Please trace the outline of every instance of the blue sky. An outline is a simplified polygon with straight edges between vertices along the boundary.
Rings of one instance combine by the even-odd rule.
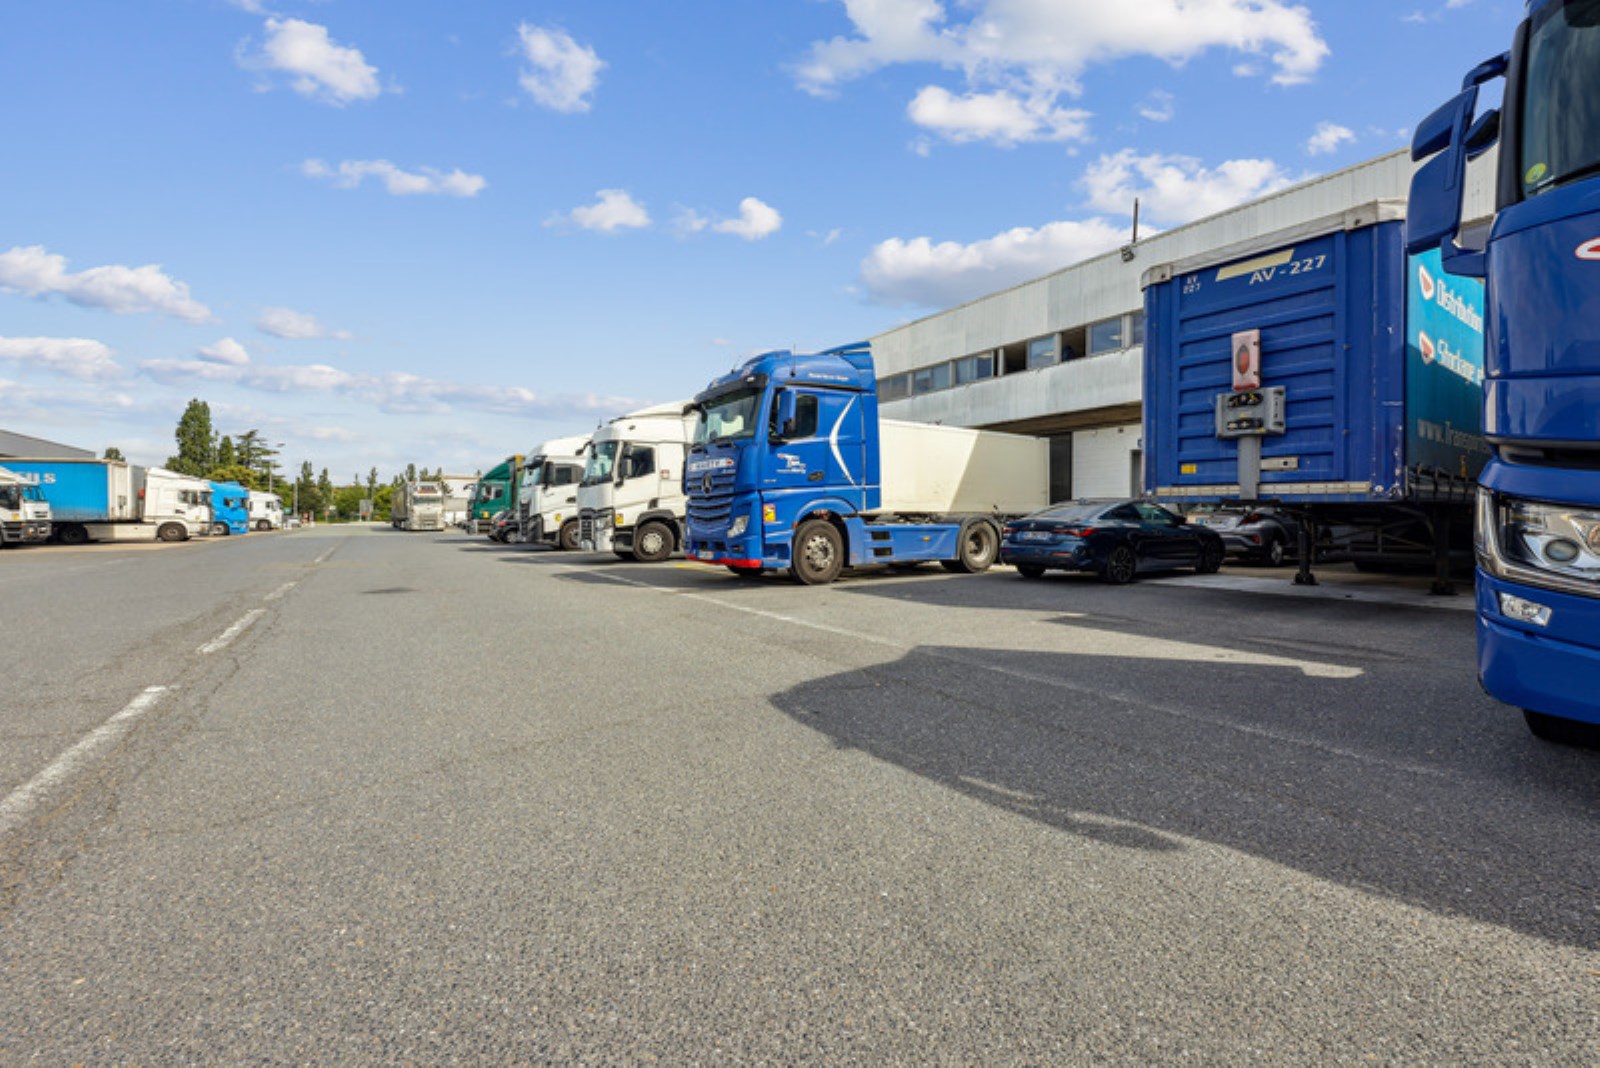
[[[1521,5],[1509,0],[767,0],[141,0],[12,0],[0,14],[0,144],[0,427],[158,462],[173,451],[172,428],[189,397],[205,398],[224,433],[259,428],[293,466],[308,459],[343,481],[375,464],[385,476],[409,463],[469,471],[641,404],[687,396],[750,351],[841,344],[1065,265],[1125,241],[1134,195],[1147,225],[1165,228],[1404,145],[1411,126],[1451,93],[1468,67],[1506,47]]]

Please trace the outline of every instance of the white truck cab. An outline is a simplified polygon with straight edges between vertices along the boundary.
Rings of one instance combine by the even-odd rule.
[[[580,522],[577,501],[578,486],[585,468],[585,453],[590,441],[589,434],[548,440],[530,449],[524,461],[518,503],[520,538],[524,543],[553,545],[562,550],[577,550],[580,540]]]
[[[51,531],[51,516],[50,507],[34,479],[26,478],[0,466],[0,545],[43,542],[49,538]]]
[[[683,486],[684,463],[699,419],[691,401],[686,400],[646,408],[615,419],[595,431],[591,439],[584,474],[578,490],[581,547],[589,551],[611,551],[624,558],[656,563],[666,559],[683,544],[687,502]]]
[[[281,497],[274,493],[250,490],[248,503],[249,521],[252,528],[258,531],[267,531],[283,528],[283,506]]]

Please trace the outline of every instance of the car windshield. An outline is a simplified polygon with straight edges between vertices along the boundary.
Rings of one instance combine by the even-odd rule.
[[[1102,502],[1097,504],[1076,504],[1060,505],[1036,514],[1033,518],[1038,519],[1077,522],[1093,519],[1101,515],[1109,506]]]
[[[620,447],[622,442],[615,440],[597,443],[593,445],[585,466],[583,484],[590,485],[601,483],[611,478]]]
[[[1593,73],[1600,65],[1600,0],[1569,0],[1553,3],[1534,16],[1528,39],[1523,101],[1521,160],[1522,178],[1525,194],[1533,195],[1600,168],[1600,97],[1592,91]]]
[[[700,420],[696,428],[695,444],[703,445],[716,440],[749,438],[755,435],[757,423],[757,409],[762,391],[748,388],[725,394],[705,402],[701,405]]]

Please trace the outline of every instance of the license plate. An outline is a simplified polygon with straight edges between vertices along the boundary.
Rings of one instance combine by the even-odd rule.
[[[714,551],[702,550],[695,553],[696,558],[703,561],[711,561],[715,559]]]
[[[1018,536],[1018,540],[1032,542],[1044,542],[1052,540],[1055,535],[1050,532],[1044,531],[1023,531]]]

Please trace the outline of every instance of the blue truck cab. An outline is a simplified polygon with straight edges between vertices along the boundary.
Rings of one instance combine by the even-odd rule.
[[[1494,450],[1480,477],[1476,519],[1478,664],[1481,683],[1493,697],[1522,709],[1534,734],[1555,741],[1593,741],[1600,721],[1600,108],[1600,0],[1531,0],[1509,50],[1469,71],[1458,95],[1418,125],[1411,154],[1424,162],[1412,181],[1408,250],[1441,249],[1444,271],[1487,281],[1484,434]],[[1499,144],[1494,220],[1486,236],[1460,243],[1465,165]],[[1504,78],[1502,107],[1478,111],[1479,88]]]
[[[211,501],[213,520],[210,533],[221,535],[246,534],[250,530],[249,490],[235,482],[211,482],[212,497]]]
[[[694,401],[700,418],[684,474],[688,500],[685,551],[690,558],[747,575],[786,569],[803,584],[831,583],[844,568],[938,561],[953,572],[985,571],[998,556],[1000,508],[975,508],[961,491],[970,482],[986,482],[982,495],[997,502],[1015,497],[993,483],[1011,477],[1038,481],[1039,504],[1044,490],[1043,445],[1037,442],[1038,466],[1022,462],[1009,477],[995,464],[995,479],[969,479],[970,464],[952,462],[943,441],[960,441],[970,454],[983,455],[987,448],[1022,448],[1031,459],[1035,441],[977,431],[882,421],[879,416],[874,362],[868,345],[861,342],[808,355],[776,350],[756,357],[713,381]]]

